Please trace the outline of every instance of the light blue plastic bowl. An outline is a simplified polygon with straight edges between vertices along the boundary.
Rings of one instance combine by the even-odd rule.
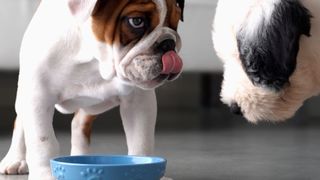
[[[50,161],[52,173],[56,180],[160,180],[160,178],[164,176],[167,162],[164,158],[158,157],[130,156],[124,155],[92,155],[88,156],[68,156],[55,158]]]

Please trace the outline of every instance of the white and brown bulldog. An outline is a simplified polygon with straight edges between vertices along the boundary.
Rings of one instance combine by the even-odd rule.
[[[224,63],[224,80],[222,86],[221,98],[223,102],[229,106],[234,113],[241,114],[251,122],[256,122],[264,120],[276,122],[285,120],[293,116],[296,112],[308,98],[319,94],[320,90],[320,53],[319,49],[320,45],[320,0],[219,0],[217,7],[213,28],[213,38],[215,49],[218,55]]]
[[[79,155],[88,153],[91,124],[95,116],[119,105],[127,140],[128,154],[133,155],[152,155],[154,146],[154,133],[157,111],[156,98],[154,89],[167,81],[173,80],[180,74],[182,67],[182,61],[176,52],[180,50],[181,42],[177,30],[178,24],[181,19],[185,0],[42,0],[23,38],[20,55],[20,70],[16,103],[17,116],[11,146],[7,154],[0,164],[0,172],[4,174],[23,174],[29,172],[29,180],[52,180],[49,164],[49,159],[59,154],[59,146],[52,126],[53,116],[55,108],[63,113],[76,113],[72,122],[72,155]]]

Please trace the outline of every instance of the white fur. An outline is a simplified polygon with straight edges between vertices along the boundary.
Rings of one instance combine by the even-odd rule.
[[[170,29],[162,27],[166,14],[166,5],[164,0],[155,0],[161,13],[161,23],[151,34],[140,41],[134,48],[121,50],[116,46],[104,44],[96,41],[90,29],[91,23],[89,16],[96,1],[83,0],[79,1],[71,0],[43,0],[40,5],[26,32],[22,43],[20,57],[20,70],[16,103],[17,118],[16,123],[16,128],[13,134],[12,144],[7,155],[0,164],[0,172],[12,174],[27,173],[29,165],[29,180],[54,180],[50,174],[49,159],[59,154],[59,146],[52,126],[54,107],[63,113],[72,113],[80,109],[80,113],[87,114],[99,114],[116,106],[120,105],[121,114],[128,144],[128,153],[132,155],[152,155],[154,146],[154,132],[157,110],[154,88],[159,84],[151,84],[149,90],[143,90],[127,79],[123,69],[134,56],[147,50],[164,36],[170,36],[176,40],[178,50],[180,46],[180,39],[177,33]],[[81,126],[81,122],[73,122],[72,143],[72,154],[83,154],[89,151],[88,145],[83,136],[79,136],[80,132],[76,127]]]
[[[244,28],[246,33],[246,37],[250,38],[252,36],[256,33],[259,26],[261,26],[261,23],[265,23],[265,25],[267,25],[273,12],[275,5],[281,1],[282,0],[267,0],[253,1],[251,0],[246,2],[242,1],[242,7],[247,3],[248,3],[244,9],[240,10],[241,13],[244,13],[242,14],[238,14],[241,15],[237,18],[244,18],[246,23],[240,24],[236,24],[236,31],[240,31],[240,28]],[[242,20],[238,19],[237,22],[245,22]]]

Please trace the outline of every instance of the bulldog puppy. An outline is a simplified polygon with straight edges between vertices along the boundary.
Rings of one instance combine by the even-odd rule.
[[[11,146],[7,154],[0,164],[0,172],[4,174],[23,174],[29,172],[29,180],[52,180],[49,164],[49,159],[59,154],[59,146],[52,125],[54,108],[63,113],[76,113],[72,123],[72,155],[79,155],[88,153],[91,124],[95,116],[119,105],[126,135],[129,155],[152,155],[154,146],[154,133],[157,109],[156,100],[154,89],[167,81],[171,81],[178,77],[182,68],[182,61],[176,52],[180,50],[181,42],[177,30],[179,20],[181,19],[185,0],[49,0],[42,0],[23,38],[20,55],[20,70],[16,102],[16,110],[17,116]]]
[[[320,91],[320,52],[318,48],[320,44],[320,1],[316,0],[235,0],[219,0],[217,8],[213,28],[213,40],[215,49],[218,55],[224,63],[224,80],[222,86],[221,98],[223,102],[229,106],[234,113],[241,114],[247,119],[252,122],[257,122],[261,120],[278,121],[282,121],[293,116],[306,99],[318,94]]]

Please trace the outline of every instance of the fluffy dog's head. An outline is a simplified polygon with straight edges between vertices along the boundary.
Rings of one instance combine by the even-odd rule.
[[[94,56],[99,62],[100,73],[104,79],[110,79],[116,76],[124,83],[146,89],[157,87],[167,80],[173,80],[180,74],[182,67],[182,61],[176,52],[180,50],[181,44],[180,38],[177,31],[179,20],[183,19],[184,0],[119,0],[115,1],[111,0],[84,0],[80,1],[76,0],[69,0],[69,6],[72,14],[82,20],[84,24],[89,25],[92,39],[97,41],[93,43],[97,50]]]
[[[311,26],[311,12],[298,0],[264,0],[242,1],[220,0],[217,7],[213,33],[213,37],[214,45],[218,55],[222,60],[224,64],[224,78],[221,95],[223,102],[230,106],[232,113],[241,114],[251,122],[256,122],[260,120],[264,120],[277,121],[284,120],[292,116],[302,104],[304,100],[315,94],[316,90],[315,84],[316,77],[319,73],[314,72],[313,63],[309,61],[315,60],[313,49],[319,39],[308,38],[313,32],[312,30],[310,34]],[[312,2],[319,9],[320,5],[318,2],[311,0],[308,5],[311,6]]]

